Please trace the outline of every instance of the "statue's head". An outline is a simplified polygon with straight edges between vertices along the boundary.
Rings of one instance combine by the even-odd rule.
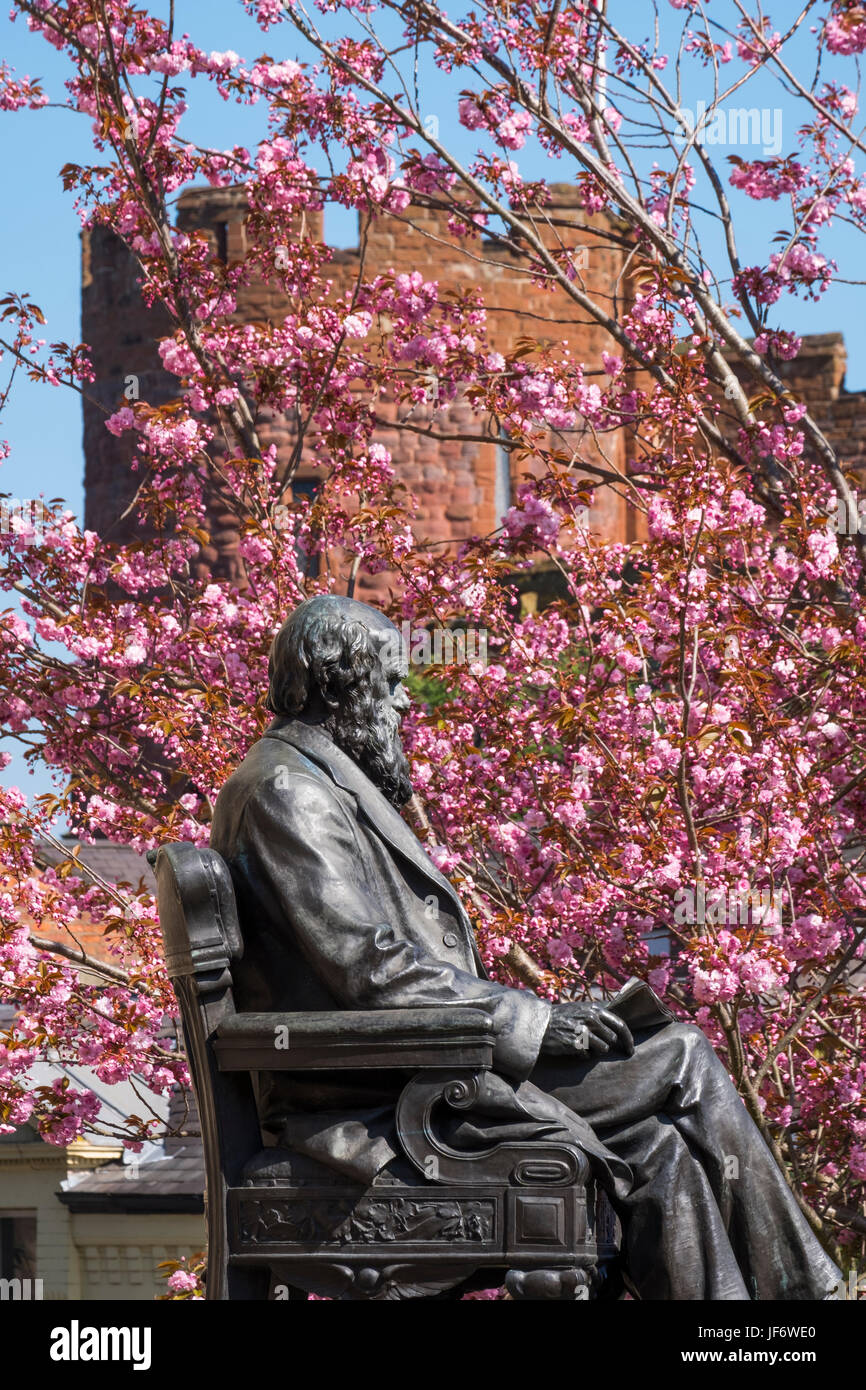
[[[404,804],[413,792],[399,733],[400,718],[410,704],[403,682],[408,671],[406,650],[398,629],[382,613],[359,601],[332,595],[319,595],[303,602],[294,610],[275,637],[270,651],[267,707],[277,715],[299,719],[324,728],[339,747],[353,758],[395,806]]]

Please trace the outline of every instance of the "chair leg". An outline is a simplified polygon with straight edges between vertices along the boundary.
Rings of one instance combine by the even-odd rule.
[[[589,1301],[592,1295],[596,1272],[594,1268],[572,1268],[525,1271],[512,1270],[506,1275],[505,1284],[506,1290],[511,1299],[518,1301],[536,1300]]]
[[[309,1296],[308,1292],[296,1286],[283,1282],[278,1281],[273,1284],[272,1290],[270,1295],[271,1299],[278,1301],[309,1301]]]
[[[600,1302],[616,1301],[625,1299],[629,1291],[625,1281],[622,1256],[620,1255],[612,1259],[608,1259],[602,1262],[598,1269],[598,1288],[594,1295],[595,1299]]]
[[[240,1268],[229,1265],[226,1275],[226,1298],[231,1301],[268,1301],[271,1283],[271,1271],[267,1268]]]

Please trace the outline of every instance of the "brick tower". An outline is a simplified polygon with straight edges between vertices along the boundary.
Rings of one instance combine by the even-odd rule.
[[[145,307],[138,289],[138,263],[117,237],[100,227],[83,233],[82,278],[82,337],[91,346],[95,378],[84,401],[85,525],[111,540],[130,540],[138,533],[133,502],[139,479],[130,469],[132,446],[130,436],[115,437],[105,429],[103,410],[116,410],[130,376],[137,378],[141,397],[157,405],[177,396],[178,381],[162,369],[155,343],[172,328],[165,310]],[[364,275],[418,270],[444,293],[476,284],[482,289],[496,346],[506,352],[521,336],[567,342],[576,358],[600,371],[602,351],[615,349],[608,335],[563,294],[535,287],[518,257],[499,241],[481,241],[466,250],[449,234],[444,215],[432,209],[412,207],[405,217],[388,215],[373,219],[367,230]],[[418,499],[414,522],[417,539],[438,542],[491,532],[509,505],[519,476],[508,450],[480,438],[480,423],[460,401],[434,416],[432,406],[414,410],[411,430],[384,425],[377,437],[389,447],[400,478]],[[861,487],[866,470],[866,393],[844,389],[846,354],[841,333],[805,336],[798,358],[783,367],[792,391],[805,401]],[[585,286],[613,314],[622,313],[624,301],[614,299],[615,287],[621,287],[624,256],[610,221],[582,213],[570,185],[554,185],[549,218],[564,242],[585,248]],[[180,199],[178,223],[185,231],[206,230],[216,255],[229,263],[244,256],[246,231],[244,190],[203,188],[189,191]],[[218,578],[239,577],[236,521],[229,508],[215,502],[209,518],[210,544],[202,550],[198,566]],[[591,526],[611,539],[628,540],[640,535],[641,518],[613,490],[599,487]],[[287,309],[278,292],[258,280],[242,292],[237,309],[241,320],[280,321]],[[328,270],[336,294],[348,289],[359,272],[359,250],[336,250]],[[604,436],[605,465],[627,473],[632,443],[626,430]],[[293,439],[290,423],[275,418],[262,425],[263,442],[287,451]],[[360,574],[356,591],[360,598],[381,595],[388,578]],[[599,460],[594,440],[576,433],[572,442],[587,463]],[[308,487],[315,469],[302,462],[294,488]],[[394,420],[395,410],[384,402],[379,413]],[[321,224],[313,221],[312,235],[321,237]],[[424,433],[428,425],[444,440]]]
[[[130,540],[137,532],[133,500],[139,479],[131,470],[132,440],[106,432],[102,409],[116,410],[131,377],[136,378],[141,397],[156,405],[177,397],[178,381],[162,369],[155,344],[171,327],[165,310],[145,307],[138,288],[138,263],[115,235],[99,227],[83,234],[82,337],[91,347],[96,378],[84,403],[85,525],[111,540]],[[601,371],[601,353],[616,346],[564,293],[534,286],[519,257],[499,241],[474,242],[467,252],[449,233],[444,212],[412,206],[404,217],[387,215],[371,218],[366,237],[365,275],[419,270],[426,280],[437,280],[441,293],[478,285],[483,293],[496,346],[506,352],[522,337],[567,343],[576,358]],[[480,438],[482,425],[460,401],[435,414],[433,405],[413,411],[412,430],[385,424],[376,437],[391,450],[398,476],[419,500],[413,521],[419,541],[446,542],[493,531],[511,502],[519,475],[507,449]],[[625,252],[609,236],[610,222],[582,213],[572,186],[555,184],[549,214],[553,234],[572,247],[581,246],[586,289],[616,312],[611,287],[621,284]],[[244,190],[203,188],[190,191],[180,198],[178,221],[183,231],[206,230],[216,255],[229,263],[244,256],[246,235]],[[238,577],[237,528],[229,508],[216,502],[209,518],[210,541],[199,560],[216,577]],[[280,294],[260,280],[241,292],[237,310],[240,320],[280,322],[288,309]],[[600,488],[590,524],[612,538],[628,539],[637,520],[616,493]],[[359,249],[335,250],[328,272],[337,294],[350,287],[359,270]],[[263,442],[286,450],[293,440],[290,422],[274,418],[262,427]],[[605,437],[606,465],[626,471],[627,439],[623,431]],[[356,591],[359,598],[381,593],[385,578],[360,574]],[[572,441],[587,461],[599,460],[593,440],[575,435]],[[294,488],[309,486],[313,466],[301,463]],[[396,410],[385,402],[380,414],[395,421]],[[312,235],[321,237],[321,224],[312,223]],[[430,438],[428,427],[444,438]]]

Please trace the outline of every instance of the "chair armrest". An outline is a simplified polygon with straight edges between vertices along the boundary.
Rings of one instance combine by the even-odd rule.
[[[454,1066],[487,1069],[492,1067],[494,1036],[493,1021],[483,1011],[466,1007],[439,1007],[398,1010],[236,1014],[222,1022],[215,1032],[213,1046],[220,1071],[276,1071],[356,1069],[431,1069]]]

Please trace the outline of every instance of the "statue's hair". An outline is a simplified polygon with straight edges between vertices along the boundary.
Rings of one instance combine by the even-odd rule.
[[[318,596],[301,604],[282,627],[273,641],[269,658],[269,686],[266,707],[275,714],[293,717],[304,713],[317,693],[332,711],[350,702],[357,717],[372,716],[374,704],[388,693],[382,669],[379,646],[365,623],[350,616],[346,610],[350,604],[324,596]],[[369,700],[369,709],[362,708]]]
[[[357,601],[322,594],[300,604],[274,638],[269,659],[269,688],[266,707],[279,716],[302,717],[320,697],[328,711],[319,723],[339,747],[352,758],[395,806],[405,804],[412,792],[409,768],[399,740],[399,721],[388,703],[389,686],[382,660],[382,640],[393,641],[397,630],[381,613]]]

